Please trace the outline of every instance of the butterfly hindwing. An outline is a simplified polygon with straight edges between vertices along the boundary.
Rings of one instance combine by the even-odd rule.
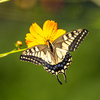
[[[66,50],[69,51],[75,51],[83,40],[86,36],[88,34],[88,30],[84,29],[78,29],[74,30],[63,35],[56,39],[53,43],[55,46]]]
[[[43,60],[45,60],[45,58],[47,50],[47,45],[39,45],[32,47],[28,49],[23,52],[22,53],[20,56],[20,60],[29,62],[33,63],[37,65],[41,65]]]
[[[65,50],[57,48],[56,49],[58,62],[57,63],[52,65],[52,64],[44,60],[43,63],[44,68],[46,71],[51,73],[56,76],[58,81],[59,81],[60,84],[62,84],[62,83],[59,79],[58,75],[61,73],[64,75],[65,83],[66,81],[66,76],[65,72],[68,68],[70,65],[72,61],[72,57],[70,53]],[[50,57],[49,59],[51,59]]]

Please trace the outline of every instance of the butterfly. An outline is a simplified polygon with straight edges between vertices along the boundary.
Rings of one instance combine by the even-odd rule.
[[[65,72],[68,68],[70,65],[72,61],[72,57],[70,53],[68,52],[70,51],[74,51],[78,48],[80,44],[86,36],[88,34],[88,30],[84,29],[78,29],[71,31],[60,36],[55,40],[51,43],[51,41],[49,40],[45,41],[47,42],[47,45],[36,45],[27,49],[28,50],[23,51],[21,55],[20,56],[20,60],[29,62],[33,63],[37,65],[43,65],[43,66],[45,70],[53,75],[55,75],[59,83],[62,84],[62,83],[59,78],[58,76],[61,72],[64,76],[65,83],[66,82],[67,82],[66,78],[66,74]]]

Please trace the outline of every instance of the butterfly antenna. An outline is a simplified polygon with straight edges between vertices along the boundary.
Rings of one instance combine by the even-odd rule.
[[[58,75],[56,75],[58,81],[62,86],[62,82],[59,80]]]

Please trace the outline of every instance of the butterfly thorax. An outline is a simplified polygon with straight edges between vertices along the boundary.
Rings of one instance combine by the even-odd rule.
[[[47,42],[48,47],[52,53],[54,50],[53,49],[53,45],[50,41],[50,40],[45,41]]]
[[[54,45],[52,44],[50,40],[47,40],[48,49],[48,53],[49,52],[54,63],[57,64],[58,62],[57,58],[56,49]]]

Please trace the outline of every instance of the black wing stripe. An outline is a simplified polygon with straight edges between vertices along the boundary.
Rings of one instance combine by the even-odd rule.
[[[48,47],[45,45],[37,45],[39,46],[35,46],[28,49],[23,52],[22,53],[20,56],[20,60],[29,62],[33,63],[37,65],[41,65],[43,61],[45,58],[44,56],[47,54],[45,54],[47,50],[46,48]]]
[[[69,51],[75,51],[83,40],[86,36],[88,33],[89,32],[85,29],[84,29],[81,31],[77,31],[75,32],[79,33],[74,40],[73,41],[69,47]],[[78,32],[82,32],[80,33]],[[73,32],[72,33],[73,35]]]
[[[29,56],[21,55],[20,58],[20,60],[33,63],[37,65],[41,65],[43,60],[40,58],[33,56]]]
[[[75,30],[74,30],[63,35],[56,39],[53,43],[56,48],[60,48],[68,51],[74,51],[78,48],[80,44],[86,36],[88,34],[88,30],[84,29],[77,29]]]

